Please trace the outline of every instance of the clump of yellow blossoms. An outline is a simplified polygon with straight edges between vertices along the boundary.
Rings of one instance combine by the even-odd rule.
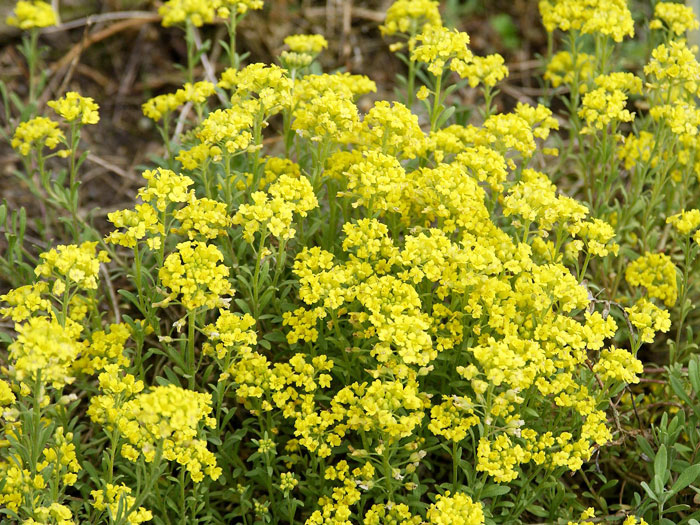
[[[104,251],[96,251],[97,242],[84,242],[80,246],[74,245],[59,246],[39,255],[42,261],[35,269],[35,275],[47,278],[55,278],[53,293],[60,294],[68,287],[74,285],[85,290],[93,290],[97,288],[97,280],[100,267],[100,263],[109,262],[108,254]]]
[[[627,309],[630,321],[639,332],[639,337],[642,342],[648,343],[652,343],[657,332],[667,332],[671,326],[671,322],[669,312],[658,307],[645,298],[641,298],[635,305]]]
[[[17,3],[11,15],[7,17],[6,22],[9,25],[18,27],[23,30],[46,27],[56,25],[58,21],[56,13],[50,4],[41,0],[20,0]]]
[[[689,210],[684,210],[680,213],[667,218],[666,223],[672,225],[681,235],[688,235],[698,228],[700,225],[700,210],[696,209]]]
[[[58,123],[46,117],[36,117],[28,121],[19,124],[14,133],[11,143],[12,147],[20,152],[23,156],[27,156],[35,148],[47,147],[53,150],[60,143],[64,136],[59,127]]]
[[[550,32],[557,28],[563,31],[575,30],[585,34],[593,34],[598,33],[610,36],[617,42],[621,42],[625,36],[634,36],[634,23],[626,1],[622,0],[540,0],[539,7],[545,28]]]
[[[318,203],[309,180],[305,177],[294,177],[287,175],[282,175],[269,188],[267,192],[256,192],[251,195],[254,204],[242,204],[232,220],[233,224],[244,226],[244,238],[252,244],[255,232],[263,230],[280,239],[288,240],[295,236],[296,231],[292,226],[295,214],[305,217],[309,211],[317,207]]]
[[[219,263],[223,261],[223,256],[216,246],[197,241],[191,242],[187,241],[177,244],[177,251],[169,255],[164,262],[158,273],[162,283],[171,290],[173,298],[181,295],[181,301],[186,310],[194,310],[203,306],[212,309],[222,305],[224,296],[233,294],[233,290],[227,278],[229,274],[229,267]]]
[[[244,13],[249,9],[261,9],[263,4],[263,0],[169,0],[159,8],[159,14],[163,17],[162,24],[165,27],[190,22],[195,26],[213,23],[217,16],[224,18],[228,17],[232,11],[235,13]]]
[[[642,83],[640,79],[631,73],[612,73],[608,75],[596,76],[595,83],[598,87],[586,93],[583,98],[583,106],[579,111],[579,116],[585,120],[588,125],[583,132],[592,132],[596,129],[600,131],[613,122],[631,122],[635,117],[627,108],[627,93],[640,94]]]
[[[148,170],[143,173],[143,177],[147,182],[147,186],[143,188],[139,191],[138,196],[145,202],[155,201],[155,207],[159,212],[164,212],[169,204],[186,202],[189,197],[189,193],[188,188],[193,184],[193,180],[189,177],[177,174],[171,170],[160,168],[154,170]]]
[[[324,36],[315,34],[313,35],[292,35],[285,38],[284,43],[289,47],[292,52],[299,53],[305,53],[314,55],[319,53],[328,47],[328,43]]]
[[[682,35],[687,31],[700,28],[700,24],[692,8],[675,2],[659,2],[654,7],[654,17],[650,24],[650,29],[662,29],[665,25],[673,33],[678,36]]]
[[[82,347],[78,339],[82,331],[82,327],[69,319],[63,324],[56,319],[43,316],[29,318],[25,323],[16,325],[15,329],[18,335],[13,343],[8,346],[10,360],[14,368],[14,378],[19,382],[30,382],[39,379],[47,384],[51,384],[55,388],[60,388],[74,381],[73,363],[79,357]]]
[[[569,85],[573,83],[577,74],[580,82],[579,89],[580,93],[585,93],[588,88],[587,81],[592,77],[594,69],[594,56],[584,53],[578,53],[576,59],[576,65],[573,64],[573,58],[570,52],[566,51],[560,51],[553,56],[548,64],[544,75],[544,79],[552,83],[552,86],[556,88],[562,85]]]
[[[435,0],[397,0],[391,5],[387,11],[384,24],[380,28],[383,35],[388,36],[398,33],[407,34],[415,34],[419,32],[423,25],[442,26],[442,20],[438,8],[440,3]]]
[[[484,523],[484,516],[481,503],[474,503],[470,497],[463,493],[458,492],[451,496],[449,491],[442,495],[438,495],[435,502],[429,508],[427,512],[427,519],[430,524],[439,525],[479,525]]]
[[[210,96],[215,93],[215,86],[211,82],[205,81],[193,83],[185,83],[183,87],[179,89],[174,93],[168,93],[151,98],[147,102],[142,105],[143,114],[147,117],[157,122],[171,113],[187,102],[191,102],[195,104],[201,104]]]
[[[146,241],[148,246],[152,249],[156,249],[160,248],[161,242],[161,235],[164,234],[164,227],[159,221],[158,212],[149,204],[139,204],[132,210],[120,210],[108,213],[108,219],[117,229],[112,232],[105,238],[105,242],[119,245],[130,248],[136,247],[138,241],[146,237],[150,234]],[[119,229],[124,229],[124,231],[119,231]]]
[[[183,389],[172,385],[153,387],[149,392],[138,394],[121,405],[118,410],[106,410],[101,407],[101,397],[95,398],[95,402],[91,407],[91,418],[106,425],[115,426],[129,443],[122,445],[121,454],[134,462],[141,454],[148,463],[154,461],[159,452],[167,461],[175,461],[187,470],[195,482],[201,482],[204,478],[204,474],[215,480],[221,475],[221,470],[216,464],[216,457],[206,448],[206,441],[197,437],[202,426],[214,428],[217,422],[209,416],[211,412],[211,395]]]
[[[32,524],[87,520],[137,524],[153,520],[212,521],[244,519],[314,525],[385,524],[471,525],[522,521],[535,485],[581,469],[624,437],[633,411],[618,412],[615,398],[644,371],[639,348],[669,329],[675,303],[689,304],[686,283],[677,284],[678,237],[689,251],[690,237],[700,226],[700,210],[681,211],[659,196],[667,223],[662,254],[648,252],[635,260],[629,240],[660,251],[617,204],[625,192],[604,184],[621,173],[642,203],[653,180],[700,175],[698,147],[700,66],[685,41],[663,40],[645,69],[648,84],[630,72],[608,72],[610,42],[633,34],[632,18],[624,0],[540,0],[546,30],[571,31],[572,48],[553,55],[545,76],[553,85],[571,88],[570,123],[561,123],[571,147],[559,165],[544,160],[558,140],[559,116],[543,104],[519,103],[504,113],[491,97],[509,71],[501,55],[474,56],[468,34],[442,26],[437,0],[396,0],[388,11],[382,33],[408,39],[405,61],[417,80],[428,81],[404,103],[359,98],[377,90],[370,78],[346,73],[316,74],[315,59],[329,44],[321,34],[288,36],[278,64],[244,63],[230,46],[231,64],[217,80],[186,83],[174,92],[156,96],[141,106],[169,143],[160,165],[144,172],[136,203],[106,215],[112,230],[103,234],[113,262],[77,224],[75,244],[60,245],[39,255],[36,273],[2,296],[1,314],[15,323],[0,384],[0,480],[0,502]],[[263,6],[260,0],[168,0],[159,8],[165,26],[185,26],[189,60],[201,50],[194,27],[223,20],[232,36],[243,12]],[[18,126],[12,145],[26,156],[65,141],[57,122],[39,117]],[[99,120],[95,102],[70,92],[49,105],[73,128]],[[487,108],[471,117],[452,106],[459,85],[481,86]],[[552,179],[585,170],[596,154],[607,155],[588,176],[589,187],[558,187]],[[584,498],[550,511],[560,522],[594,517]],[[682,9],[658,6],[656,17],[673,32],[692,27]],[[76,440],[40,428],[64,420],[77,425]],[[62,486],[76,484],[81,464],[80,500]],[[178,132],[171,134],[171,116],[183,106]],[[30,464],[16,451],[24,445],[39,460]],[[665,144],[649,128],[668,125]],[[629,97],[640,96],[634,128]],[[414,99],[422,100],[427,111],[414,113]],[[34,446],[33,438],[44,435],[53,442]],[[591,203],[574,198],[588,192]]]
[[[153,513],[142,506],[132,512],[126,512],[133,507],[135,501],[135,497],[130,495],[132,491],[131,488],[124,485],[115,485],[108,482],[103,490],[94,490],[90,492],[93,499],[92,505],[96,509],[102,511],[107,510],[113,520],[117,521],[126,519],[129,525],[138,525],[143,522],[150,521],[153,517]]]
[[[423,32],[416,36],[416,45],[411,54],[411,59],[428,64],[427,70],[435,76],[441,75],[449,62],[449,69],[456,72],[463,77],[467,75],[466,67],[473,56],[469,48],[470,39],[467,33],[448,29],[441,26],[428,25],[424,28]]]
[[[48,288],[48,282],[41,281],[34,284],[22,286],[9,291],[8,293],[0,296],[0,300],[9,305],[10,307],[0,308],[0,315],[9,317],[16,322],[22,322],[38,311],[49,312],[51,306],[49,301],[43,297]]]
[[[53,109],[68,122],[79,120],[81,124],[97,124],[99,120],[98,106],[91,97],[84,97],[76,92],[68,92],[58,100],[50,101],[46,104]]]
[[[676,303],[677,295],[677,281],[676,268],[669,256],[662,253],[645,253],[645,254],[629,264],[625,271],[625,278],[630,285],[635,286],[642,286],[647,289],[648,296],[662,300],[668,307],[672,306]]]

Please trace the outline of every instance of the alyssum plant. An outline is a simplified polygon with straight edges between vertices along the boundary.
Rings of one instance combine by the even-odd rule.
[[[540,9],[551,43],[545,77],[566,108],[561,129],[547,102],[499,113],[494,97],[508,71],[500,55],[475,56],[466,33],[443,27],[437,1],[396,0],[381,29],[407,67],[403,102],[378,100],[363,114],[356,101],[377,90],[371,78],[343,73],[317,74],[316,58],[328,44],[322,35],[290,35],[278,64],[246,63],[235,47],[237,25],[249,10],[264,8],[260,0],[169,0],[159,9],[164,25],[180,27],[187,44],[186,84],[175,92],[156,96],[142,106],[163,137],[165,157],[147,172],[132,207],[108,214],[113,230],[99,233],[80,208],[81,131],[99,120],[97,102],[72,91],[49,103],[44,116],[37,116],[36,86],[42,81],[38,29],[56,23],[56,13],[43,1],[19,1],[9,22],[29,31],[21,50],[31,67],[27,102],[2,90],[7,118],[18,123],[10,142],[23,161],[17,177],[47,210],[40,226],[65,241],[37,255],[26,242],[27,212],[0,207],[7,248],[0,256],[0,271],[14,288],[2,296],[2,314],[15,323],[1,355],[0,512],[13,524],[243,523],[336,524],[625,523],[698,523],[690,507],[698,466],[698,434],[680,431],[686,410],[697,412],[698,376],[693,308],[700,211],[686,208],[697,195],[700,66],[682,36],[698,25],[692,11],[677,3],[657,3],[649,27],[650,59],[639,74],[610,70],[617,43],[635,32],[625,0],[541,0]],[[198,27],[220,21],[228,27],[227,63],[216,82],[194,78],[206,46],[198,45]],[[633,389],[644,369],[645,350],[659,332],[669,333],[671,381],[648,395]],[[467,121],[454,96],[467,87],[480,89],[484,105]],[[681,400],[672,423],[655,419],[653,401],[673,392]],[[628,97],[634,97],[640,114],[630,111]]]

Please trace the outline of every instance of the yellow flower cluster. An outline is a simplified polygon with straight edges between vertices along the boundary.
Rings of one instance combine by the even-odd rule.
[[[468,79],[470,86],[475,87],[480,84],[482,84],[487,87],[493,87],[499,82],[508,76],[508,69],[505,65],[503,57],[497,53],[483,57],[473,56],[470,61],[456,70],[460,77]]]
[[[59,127],[58,123],[46,117],[36,117],[26,122],[20,123],[15,130],[11,143],[12,147],[20,152],[21,155],[28,156],[34,148],[40,149],[46,147],[53,149],[65,138]]]
[[[217,342],[215,346],[208,342],[203,346],[203,351],[208,354],[215,354],[219,360],[224,358],[227,353],[235,349],[242,351],[250,351],[253,345],[257,344],[257,335],[255,331],[251,330],[256,324],[255,319],[249,314],[239,315],[226,310],[221,310],[218,318],[214,324],[207,325],[204,329],[204,333],[212,340]]]
[[[696,58],[695,50],[688,47],[685,40],[673,40],[667,43],[663,43],[654,49],[649,63],[644,66],[644,73],[651,79],[656,79],[655,83],[650,84],[651,88],[660,89],[665,101],[669,99],[673,101],[680,100],[686,101],[697,94],[700,84],[698,77],[700,73],[700,65]],[[658,104],[651,108],[652,117],[661,112],[669,111],[668,104]]]
[[[118,485],[107,483],[104,489],[91,491],[91,495],[93,499],[92,506],[96,509],[101,511],[108,510],[111,519],[116,522],[120,522],[124,520],[130,525],[138,525],[144,522],[149,521],[153,518],[152,512],[141,507],[130,512],[135,502],[135,497],[130,495],[132,490],[124,484]]]
[[[153,387],[149,392],[136,395],[124,403],[116,410],[106,410],[101,406],[106,396],[98,396],[91,401],[90,416],[93,420],[116,427],[129,443],[122,445],[121,454],[134,462],[141,454],[148,463],[154,461],[159,450],[165,460],[176,462],[186,469],[195,483],[201,482],[205,474],[215,481],[221,474],[221,469],[217,467],[215,455],[207,449],[205,440],[198,437],[203,426],[214,428],[217,422],[209,416],[211,412],[211,395],[192,391],[171,385]]]
[[[172,291],[171,299],[181,295],[181,302],[188,312],[204,306],[211,309],[224,305],[223,297],[227,295],[233,295],[234,291],[228,279],[230,269],[222,264],[223,256],[220,250],[214,245],[209,245],[199,241],[178,243],[176,252],[168,255],[158,273],[161,282]]]
[[[79,120],[81,124],[97,124],[99,120],[98,106],[91,97],[84,97],[76,92],[67,92],[64,96],[57,100],[50,101],[46,104],[68,122]]]
[[[177,229],[177,233],[186,233],[190,240],[194,240],[198,235],[207,239],[214,239],[226,233],[226,228],[232,225],[232,219],[227,213],[227,207],[225,203],[206,198],[201,198],[197,199],[192,192],[187,205],[178,210],[174,214],[174,218],[181,222],[181,227]]]
[[[608,349],[604,349],[601,353],[600,360],[594,365],[593,371],[601,375],[603,379],[610,379],[627,383],[635,383],[639,381],[637,375],[643,371],[643,364],[627,350],[616,348],[614,346]],[[646,334],[642,333],[642,338],[646,338]],[[653,341],[653,334],[651,338]]]
[[[443,25],[439,10],[439,2],[436,0],[395,0],[387,10],[384,24],[379,28],[384,36],[394,35],[398,33],[412,35],[419,33],[424,25],[439,26]]]
[[[420,516],[414,516],[407,505],[403,504],[390,503],[384,504],[378,503],[371,506],[364,514],[363,521],[364,525],[420,525],[422,521]]]
[[[56,318],[42,317],[30,317],[25,323],[15,325],[17,336],[14,342],[8,346],[9,356],[14,368],[13,373],[15,381],[22,382],[28,382],[35,381],[40,378],[43,383],[50,384],[55,388],[60,388],[75,381],[73,365],[83,349],[83,345],[77,340],[82,331],[82,327],[68,318],[63,326]]]
[[[700,28],[700,23],[691,7],[681,4],[673,2],[659,2],[654,7],[654,17],[650,24],[650,29],[661,29],[666,26],[673,34],[678,36],[682,35],[687,31]]]
[[[287,75],[287,71],[279,66],[260,63],[253,63],[240,70],[229,68],[222,73],[218,86],[232,91],[232,100],[239,104],[243,101],[248,100],[248,110],[254,114],[263,113],[267,116],[273,115],[291,104],[291,95],[292,81]]]
[[[75,370],[87,374],[93,374],[106,369],[111,366],[126,367],[131,363],[125,353],[125,345],[131,334],[129,328],[123,324],[113,324],[109,326],[109,332],[102,330],[93,331],[89,340],[84,341],[84,347],[81,352],[79,359],[75,361],[73,366]]]
[[[248,243],[253,243],[254,234],[262,230],[264,235],[269,233],[279,239],[287,240],[295,237],[296,231],[292,226],[295,214],[305,217],[309,211],[317,207],[318,202],[310,182],[306,177],[295,177],[287,175],[282,175],[269,188],[266,192],[259,191],[252,194],[253,204],[241,204],[231,223],[244,226],[244,237]]]
[[[159,13],[163,18],[162,23],[164,27],[181,24],[188,22],[198,27],[204,24],[210,24],[214,22],[216,17],[228,18],[232,14],[245,14],[249,9],[260,10],[263,6],[263,0],[169,0],[159,8]]]
[[[668,332],[671,326],[671,322],[669,312],[658,307],[645,298],[641,298],[635,305],[627,309],[630,321],[635,328],[639,331],[639,337],[642,342],[648,343],[652,343],[657,332]]]
[[[427,515],[428,522],[432,525],[480,525],[484,523],[484,515],[481,503],[474,503],[470,497],[463,493],[457,492],[452,496],[448,490],[444,495],[437,495],[435,502],[428,508]]]
[[[205,81],[200,81],[193,84],[188,82],[174,93],[169,93],[157,96],[150,99],[142,105],[143,114],[147,117],[157,122],[171,113],[187,102],[191,102],[195,104],[201,104],[210,96],[215,93],[215,87],[211,82]]]
[[[32,316],[36,312],[40,311],[49,312],[51,307],[50,301],[42,297],[48,289],[48,283],[41,281],[36,283],[19,287],[9,291],[8,293],[0,296],[0,300],[9,305],[10,307],[0,308],[0,315],[9,317],[15,322],[21,322]]]
[[[134,210],[126,209],[108,213],[108,219],[117,229],[113,231],[105,238],[105,242],[119,245],[130,248],[136,247],[138,241],[148,236],[147,241],[147,245],[152,249],[156,249],[160,248],[161,242],[161,237],[164,233],[164,226],[160,223],[157,211],[149,204],[140,204],[135,206]],[[119,231],[118,229],[125,229],[125,231]]]
[[[469,399],[462,397],[455,396],[451,398],[445,398],[443,395],[444,402],[438,405],[433,405],[431,409],[431,421],[428,427],[434,434],[443,436],[447,439],[452,441],[459,442],[466,438],[468,429],[480,422],[480,418],[474,414],[474,405]]]
[[[97,281],[100,267],[100,263],[109,262],[109,258],[107,252],[101,250],[96,253],[97,241],[92,242],[85,242],[80,245],[60,245],[40,255],[41,263],[35,269],[35,275],[47,278],[56,278],[51,291],[58,296],[68,288],[74,286],[84,290],[92,290],[97,289]]]
[[[364,117],[359,133],[358,140],[360,146],[366,148],[373,148],[382,153],[400,158],[410,159],[415,158],[424,147],[424,134],[419,126],[418,117],[411,112],[405,105],[397,102],[377,101]]]
[[[142,175],[147,182],[147,186],[139,190],[137,196],[145,202],[149,203],[155,200],[155,207],[159,212],[164,212],[170,203],[180,203],[188,201],[190,195],[188,189],[195,182],[190,178],[176,173],[171,170],[160,168],[144,171]]]
[[[540,0],[539,7],[545,28],[551,33],[557,28],[563,31],[575,30],[585,34],[593,34],[598,33],[612,37],[617,42],[621,42],[625,36],[634,36],[634,22],[626,0]]]
[[[301,53],[315,55],[328,48],[328,43],[324,36],[316,34],[311,35],[292,35],[288,36],[284,39],[284,43],[289,47],[292,52],[297,53]]]
[[[700,210],[696,209],[692,209],[690,210],[684,210],[680,213],[671,216],[666,219],[666,223],[671,225],[681,234],[685,236],[689,235],[700,226]]]
[[[574,66],[572,54],[567,51],[560,51],[553,56],[548,64],[544,75],[544,79],[550,81],[553,87],[558,87],[563,84],[566,85],[571,85],[578,74],[579,93],[585,93],[588,88],[587,81],[593,76],[594,70],[594,56],[584,53],[577,53],[576,62]]]
[[[212,147],[217,146],[231,153],[235,153],[247,149],[253,137],[249,130],[253,124],[253,116],[247,106],[240,104],[226,110],[216,110],[210,113],[197,132],[197,137],[201,142],[209,147],[205,153],[209,155],[216,154],[217,149],[212,151]]]
[[[633,286],[642,286],[647,289],[648,296],[662,300],[666,306],[671,307],[676,303],[677,295],[677,283],[676,268],[671,259],[668,255],[661,253],[650,253],[648,252],[643,255],[628,265],[625,271],[625,278],[628,283]]]
[[[428,65],[427,70],[436,77],[442,75],[446,65],[449,63],[449,68],[464,78],[467,74],[466,67],[473,57],[469,47],[470,39],[468,33],[448,29],[441,26],[427,25],[421,33],[416,36],[416,45],[411,54],[411,60],[422,62]]]
[[[41,0],[20,0],[16,4],[12,14],[6,18],[6,24],[17,27],[24,30],[46,27],[56,25],[58,21],[57,15],[50,4]]]
[[[74,525],[77,523],[72,520],[73,516],[69,508],[58,503],[53,503],[47,507],[42,506],[35,509],[33,513],[34,517],[23,521],[21,525],[45,525],[49,523],[54,523],[57,525]],[[41,520],[37,522],[34,518]]]
[[[579,111],[579,116],[586,121],[587,126],[582,132],[587,133],[592,133],[596,130],[601,130],[614,122],[631,122],[635,117],[627,108],[627,93],[641,94],[642,83],[640,79],[631,73],[612,73],[607,75],[596,76],[595,83],[598,87],[583,96],[582,107]]]

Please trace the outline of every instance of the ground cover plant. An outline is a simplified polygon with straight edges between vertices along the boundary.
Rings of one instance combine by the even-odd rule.
[[[698,208],[700,64],[685,35],[700,26],[694,12],[681,3],[652,2],[636,21],[625,0],[541,0],[538,7],[549,41],[541,60],[541,99],[503,108],[497,90],[509,73],[502,55],[475,55],[468,34],[443,24],[442,6],[433,0],[397,0],[387,9],[380,31],[404,68],[395,99],[372,98],[378,87],[369,76],[322,71],[319,58],[329,44],[322,34],[290,34],[274,63],[250,62],[236,35],[249,12],[266,8],[261,0],[169,0],[156,8],[163,26],[176,28],[185,46],[186,62],[174,65],[184,85],[143,101],[143,113],[163,136],[162,153],[142,170],[141,187],[128,207],[109,212],[106,227],[81,208],[81,179],[88,154],[82,139],[100,119],[100,101],[69,90],[42,104],[47,80],[39,31],[58,23],[58,13],[45,1],[18,1],[7,22],[24,30],[19,51],[26,65],[26,90],[15,93],[0,83],[7,139],[22,163],[13,175],[42,211],[31,227],[50,245],[43,249],[27,235],[27,211],[0,204],[0,274],[10,287],[0,297],[0,313],[9,323],[0,336],[0,515],[4,523],[41,524],[293,524],[700,523],[700,378],[697,267],[700,219]],[[203,29],[212,23],[222,26],[224,56],[212,63]],[[477,106],[461,103],[468,90],[479,95]]]

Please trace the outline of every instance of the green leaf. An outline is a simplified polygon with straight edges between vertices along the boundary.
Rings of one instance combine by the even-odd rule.
[[[688,366],[688,377],[694,390],[696,394],[700,394],[700,367],[698,364],[698,356],[693,355],[689,361]]]
[[[651,499],[656,502],[658,502],[659,501],[656,495],[652,489],[650,488],[646,482],[641,482],[642,487],[646,492],[650,499]]]
[[[481,494],[481,498],[490,498],[506,494],[510,492],[510,487],[505,485],[491,485],[484,489]]]
[[[696,464],[689,467],[682,472],[679,476],[674,484],[672,485],[671,490],[672,494],[676,494],[682,490],[695,481],[700,474],[700,464]]]
[[[657,495],[660,495],[663,491],[664,484],[663,479],[667,472],[668,458],[666,446],[662,443],[654,459],[654,471],[653,486]]]

